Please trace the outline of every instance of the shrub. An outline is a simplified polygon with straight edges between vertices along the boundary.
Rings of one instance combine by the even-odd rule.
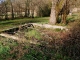
[[[80,48],[80,21],[77,21],[71,24],[71,28],[67,31],[63,31],[55,33],[51,31],[48,31],[47,34],[49,37],[50,39],[51,37],[51,40],[49,39],[50,40],[46,39],[46,40],[50,41],[49,42],[48,46],[49,45],[54,48],[52,49],[55,50],[55,57],[54,55],[53,60],[58,60],[56,59],[61,60],[59,59],[66,60],[80,60],[80,50],[79,52]],[[45,38],[46,37],[43,38],[44,40]]]
[[[3,60],[8,58],[10,47],[8,46],[4,46],[0,44],[0,59]],[[4,56],[5,56],[5,57],[4,58]]]
[[[41,35],[39,31],[35,30],[31,30],[27,32],[26,32],[25,36],[29,39],[35,39],[40,40],[41,39]]]
[[[29,48],[29,50],[27,54],[25,52],[24,56],[19,60],[46,60],[46,55],[43,54],[39,51],[41,50],[36,50],[39,48],[37,46],[37,49],[36,48]]]
[[[71,27],[70,32],[68,32],[66,36],[62,39],[63,43],[62,48],[62,54],[70,57],[74,60],[79,60],[80,58],[80,50],[79,52],[80,48],[80,21],[76,21],[78,22],[74,22],[72,25],[72,29]]]
[[[75,21],[74,18],[75,17],[69,17],[71,18],[67,18],[66,22],[67,24]]]

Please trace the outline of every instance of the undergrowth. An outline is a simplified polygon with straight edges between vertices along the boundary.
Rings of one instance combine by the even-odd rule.
[[[39,30],[32,29],[27,32],[23,33],[25,34],[24,36],[26,37],[26,41],[29,39],[31,40],[32,38],[33,42],[35,40],[39,40],[40,44],[41,45],[33,44],[32,44],[25,42],[23,43],[24,42],[19,42],[15,40],[9,39],[7,37],[7,39],[3,37],[0,37],[0,60],[79,60],[80,58],[80,50],[79,52],[80,48],[80,21],[76,22],[74,22],[71,27],[73,28],[71,28],[67,31],[63,30],[65,31],[61,31],[58,29],[57,28],[56,32],[52,30],[41,28],[37,29]]]
[[[39,31],[35,30],[29,30],[29,31],[25,33],[25,36],[26,38],[32,40],[30,39],[35,39],[40,40],[41,39],[41,35]]]

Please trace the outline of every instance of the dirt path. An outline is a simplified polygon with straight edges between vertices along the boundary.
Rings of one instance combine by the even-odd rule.
[[[7,37],[5,38],[10,38],[16,40],[21,40],[17,37],[9,34],[3,33],[1,33],[0,36]]]
[[[62,26],[52,25],[48,24],[44,24],[32,23],[34,26],[40,26],[41,27],[54,29],[58,28],[62,30],[64,29],[67,30],[67,28]]]
[[[4,33],[1,33],[0,36],[7,37],[5,38],[10,38],[14,40],[16,40],[20,42],[26,42],[32,44],[39,44],[41,43],[37,42],[37,40],[33,41],[34,40],[26,40],[24,37],[24,39],[17,36],[12,35]]]
[[[49,24],[44,24],[32,23],[34,26],[39,26],[45,28],[49,28],[54,29],[58,28],[62,30],[64,29],[67,30],[67,28],[62,26],[51,25]],[[23,41],[27,39],[22,40],[24,39],[23,38],[13,35],[5,33],[1,33],[0,36],[7,37],[5,38],[10,38],[14,40],[20,41],[23,40]],[[40,44],[35,40],[36,41],[29,40],[26,41],[33,44]]]

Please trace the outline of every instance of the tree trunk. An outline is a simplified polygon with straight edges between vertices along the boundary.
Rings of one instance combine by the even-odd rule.
[[[53,6],[51,10],[50,21],[49,20],[50,24],[56,24],[56,12],[55,14],[56,11],[54,7]]]
[[[27,17],[27,8],[25,8],[25,17]]]
[[[8,19],[7,8],[5,5],[6,8],[5,19]]]
[[[8,10],[7,12],[8,9],[6,1],[5,4],[5,19],[8,19],[8,13],[7,15]]]
[[[62,19],[61,23],[66,24],[66,20],[67,16],[69,13],[69,7],[67,1],[66,2],[66,3],[63,8],[62,15],[61,19]]]
[[[50,24],[56,24],[56,10],[53,2],[55,1],[53,0],[52,3],[51,13],[50,16],[50,21],[49,19]]]
[[[14,19],[14,14],[12,2],[11,3],[11,7],[12,19]]]
[[[61,1],[57,0],[53,0],[52,3],[52,7],[50,17],[50,21],[49,19],[50,24],[56,24],[57,20],[59,16],[60,11],[61,11],[65,4],[66,0],[59,0]]]
[[[61,16],[62,20],[61,23],[66,24],[66,20],[67,16],[66,14],[62,14],[62,18]]]
[[[29,17],[30,13],[30,9],[26,8],[25,11],[25,17]]]
[[[14,15],[13,8],[12,6],[12,19],[14,19]]]
[[[27,17],[31,17],[29,16],[30,14],[30,10],[28,6],[27,13]]]

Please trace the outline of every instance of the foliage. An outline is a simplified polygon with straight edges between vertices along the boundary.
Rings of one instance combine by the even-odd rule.
[[[24,54],[24,56],[19,60],[27,60],[25,59],[30,60],[46,60],[46,56],[41,52],[39,51],[35,49],[37,48],[30,48],[28,52],[28,54]]]
[[[13,40],[10,39],[6,39],[6,38],[0,36],[0,60],[7,60],[10,57],[10,53],[9,52],[11,50],[10,46],[14,46],[16,45],[15,42],[13,42]],[[13,43],[12,43],[13,42]],[[5,57],[4,57],[5,56]]]
[[[80,48],[80,21],[76,22],[75,22],[71,25],[73,26],[70,31],[67,35],[67,36],[64,37],[63,42],[64,43],[62,47],[62,51],[64,55],[66,55],[70,57],[72,57],[73,60],[79,60],[80,58],[80,50],[79,52]]]
[[[29,39],[34,41],[35,40],[39,40],[40,44],[39,45],[35,44],[32,44],[28,42],[29,43],[25,42],[23,43],[22,41],[20,44],[20,42],[10,39],[2,37],[0,37],[0,59],[3,60],[15,60],[13,59],[18,60],[27,60],[25,59],[30,60],[79,60],[80,58],[80,50],[79,52],[80,48],[80,21],[76,21],[78,22],[75,22],[71,24],[71,28],[69,30],[65,31],[66,30],[62,31],[60,29],[56,29],[56,31],[43,28],[39,28],[39,27],[36,29],[29,29],[28,32],[25,32],[26,37]],[[27,39],[26,41],[28,41]]]
[[[29,39],[34,39],[32,40],[36,39],[40,40],[41,39],[41,35],[39,31],[35,30],[30,30],[32,31],[28,30],[30,31],[26,32],[25,36]]]
[[[56,28],[55,31],[58,32],[62,30],[60,28]]]
[[[4,54],[8,52],[8,50],[10,50],[9,46],[6,46],[0,45],[0,54]]]
[[[0,60],[9,60],[18,59],[22,56],[25,51],[25,54],[27,50],[26,49],[26,45],[24,46],[25,45],[21,43],[21,44],[14,40],[6,38],[0,36]],[[24,49],[25,49],[25,50],[24,51]],[[22,52],[22,53],[21,54],[21,52]],[[21,55],[21,56],[20,57],[20,55]]]
[[[0,44],[0,59],[3,60],[9,57],[8,54],[9,56],[10,47],[9,46],[5,46]],[[4,56],[5,56],[5,57],[4,58]]]

